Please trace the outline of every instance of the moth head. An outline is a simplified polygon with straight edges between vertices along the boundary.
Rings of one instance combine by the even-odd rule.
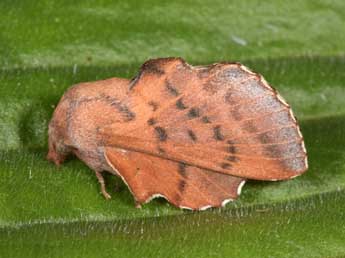
[[[46,158],[50,161],[54,162],[58,167],[66,158],[70,152],[70,148],[64,144],[64,139],[60,133],[59,134],[57,129],[52,125],[50,125],[49,128],[49,137],[48,142],[49,150]]]

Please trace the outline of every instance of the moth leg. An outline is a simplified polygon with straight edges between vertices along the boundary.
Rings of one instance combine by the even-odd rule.
[[[135,208],[141,209],[142,208],[141,203],[136,201],[135,204]]]
[[[106,199],[110,199],[111,198],[110,194],[106,191],[104,178],[101,172],[97,171],[95,171],[96,176],[100,184],[101,188],[101,192]]]

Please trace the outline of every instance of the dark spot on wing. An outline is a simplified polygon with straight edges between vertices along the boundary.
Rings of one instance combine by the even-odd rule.
[[[156,124],[156,120],[153,118],[151,118],[147,121],[148,125],[152,126],[152,125]]]
[[[169,93],[174,96],[178,96],[179,94],[178,90],[174,87],[173,86],[168,80],[165,80],[165,85]]]
[[[201,120],[202,120],[203,123],[211,123],[210,119],[208,118],[210,117],[204,116],[203,116]]]
[[[221,168],[225,169],[229,169],[232,165],[229,163],[221,163]]]
[[[129,85],[129,89],[131,90],[136,86],[138,82],[141,78],[144,73],[155,74],[153,75],[161,76],[165,74],[164,70],[161,68],[162,62],[162,60],[160,59],[152,59],[147,61],[141,66],[141,67],[139,72],[137,76],[136,76],[130,81]]]
[[[198,108],[191,108],[188,113],[189,114],[187,114],[190,119],[192,119],[200,116],[200,112]]]
[[[221,132],[221,127],[222,126],[218,125],[213,128],[214,138],[215,139],[218,141],[223,141],[224,139],[224,137]]]
[[[186,181],[184,180],[180,180],[178,185],[178,189],[181,194],[184,192],[186,185]]]
[[[184,178],[186,178],[187,174],[186,173],[186,169],[187,165],[185,163],[181,162],[179,162],[178,165],[178,171],[180,175]]]
[[[227,151],[230,153],[235,154],[236,152],[236,147],[233,145],[231,145],[227,147]]]
[[[239,158],[236,156],[230,155],[232,156],[229,156],[225,159],[231,162],[235,162],[239,161]]]
[[[151,106],[153,111],[156,111],[157,110],[159,105],[157,105],[159,104],[153,101],[151,101],[147,103],[149,104],[147,105]]]
[[[232,140],[227,140],[227,144],[232,145],[236,143]]]
[[[181,162],[179,162],[178,165],[178,172],[183,179],[180,180],[178,186],[179,192],[182,194],[184,192],[186,185],[186,183],[185,178],[187,177],[187,173],[186,169],[187,165],[185,163]]]
[[[160,63],[161,63],[159,59],[152,59],[147,61],[142,65],[141,70],[141,72],[149,73],[154,74],[160,76],[166,73],[164,71],[161,67]]]
[[[197,141],[197,138],[195,134],[192,130],[188,130],[188,134],[189,136],[194,142]]]
[[[161,127],[158,126],[154,128],[158,138],[159,138],[160,141],[166,141],[168,136],[165,129]]]
[[[176,106],[177,108],[181,110],[188,108],[184,105],[184,104],[182,100],[182,99],[181,97],[178,101],[177,99]]]
[[[110,100],[109,98],[109,101],[111,101],[110,105],[114,107],[125,117],[126,121],[130,121],[134,120],[136,116],[134,112],[133,112],[124,104],[116,100]]]
[[[82,98],[77,102],[72,102],[71,104],[72,108],[74,108],[78,105],[82,104],[83,103],[87,103],[97,101],[102,101],[107,103],[111,106],[115,108],[124,118],[126,122],[134,120],[136,116],[135,113],[130,110],[129,107],[117,99],[108,95],[106,95],[102,93],[98,96],[94,97],[86,97]]]
[[[125,115],[126,119],[126,121],[131,121],[135,119],[135,113],[129,110],[129,108],[125,106],[121,106],[119,109],[119,111]]]

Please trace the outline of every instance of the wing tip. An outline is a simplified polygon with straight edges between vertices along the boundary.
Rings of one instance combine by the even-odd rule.
[[[295,173],[285,178],[279,179],[268,179],[271,181],[276,181],[281,180],[292,179],[301,175],[308,170],[309,166],[308,162],[307,151],[305,145],[303,136],[299,125],[296,116],[295,116],[291,107],[285,99],[279,94],[277,90],[272,87],[265,79],[261,74],[253,72],[247,67],[241,64],[240,68],[244,71],[251,75],[256,75],[263,86],[273,91],[278,101],[284,106],[288,109],[289,116],[290,116],[295,126],[297,133],[301,140],[301,147],[304,157],[304,167],[299,170],[294,171]]]
[[[307,171],[309,167],[307,155],[305,153],[304,157],[298,157],[301,159],[303,158],[303,166],[300,168],[295,170],[291,170],[286,173],[282,174],[282,176],[278,177],[267,178],[264,180],[271,181],[281,181],[293,179],[302,175]]]

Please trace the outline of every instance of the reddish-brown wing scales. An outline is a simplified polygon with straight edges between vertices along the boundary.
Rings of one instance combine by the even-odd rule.
[[[244,179],[220,173],[215,173],[209,170],[187,165],[181,162],[177,162],[147,154],[134,151],[130,151],[109,147],[105,147],[105,153],[108,163],[112,166],[114,170],[118,170],[120,175],[127,184],[137,203],[145,203],[155,197],[163,197],[176,206],[192,209],[205,209],[212,206],[220,207],[227,202],[236,198],[238,194],[239,187]]]
[[[64,95],[55,111],[49,129],[49,158],[59,165],[69,153],[75,154],[95,171],[101,185],[103,194],[108,198],[101,172],[108,171],[121,177],[128,186],[138,204],[145,203],[156,196],[163,196],[171,203],[181,208],[200,209],[222,206],[228,201],[236,198],[246,179],[267,180],[282,180],[292,178],[307,170],[307,157],[302,136],[295,118],[289,106],[276,91],[269,86],[262,76],[252,72],[239,63],[220,63],[209,66],[192,67],[181,58],[162,58],[147,61],[141,68],[139,74],[131,81],[117,78],[74,86]]]

